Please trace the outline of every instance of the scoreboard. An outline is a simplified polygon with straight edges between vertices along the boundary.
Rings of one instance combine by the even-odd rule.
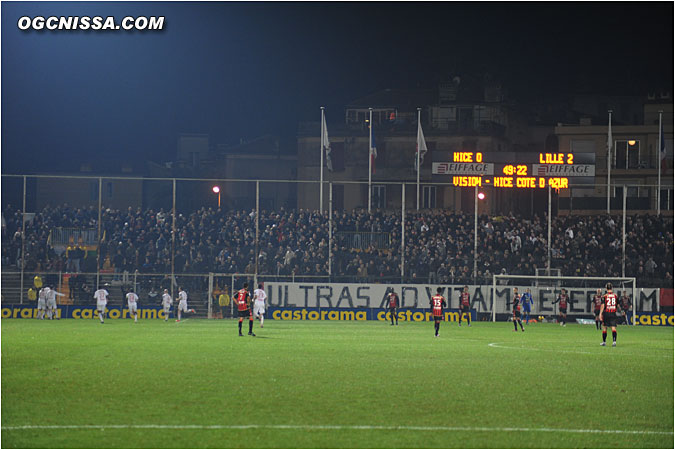
[[[464,187],[476,187],[493,186],[497,188],[532,189],[543,189],[549,186],[554,189],[568,188],[573,184],[593,184],[595,177],[595,153],[557,153],[491,152],[463,151],[447,152],[433,151],[432,174],[432,181],[450,183],[455,186]]]

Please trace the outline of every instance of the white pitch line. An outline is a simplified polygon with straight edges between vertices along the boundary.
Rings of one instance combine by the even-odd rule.
[[[576,351],[557,350],[549,349],[531,348],[525,347],[518,347],[502,345],[499,343],[489,343],[488,346],[494,348],[512,349],[519,350],[539,351],[557,353],[587,354],[591,354],[598,355],[603,353],[592,352]],[[659,355],[643,354],[639,355],[624,353],[614,353],[613,356],[637,356],[641,357],[664,358],[672,358],[672,355]]]
[[[594,354],[590,352],[576,351],[572,351],[541,349],[535,348],[519,347],[515,347],[509,346],[499,345],[499,343],[489,343],[488,346],[491,347],[496,348],[513,349],[520,350],[541,351],[557,353],[563,353],[586,354]]]
[[[491,427],[457,427],[435,426],[390,426],[368,425],[260,425],[256,424],[244,425],[168,425],[152,424],[146,425],[122,424],[110,425],[36,425],[2,426],[1,429],[6,431],[15,430],[44,429],[163,429],[193,429],[216,430],[261,429],[273,429],[282,430],[286,429],[321,430],[376,430],[399,431],[456,431],[479,432],[540,432],[594,434],[660,435],[673,435],[673,431],[625,430],[572,429],[548,428]]]

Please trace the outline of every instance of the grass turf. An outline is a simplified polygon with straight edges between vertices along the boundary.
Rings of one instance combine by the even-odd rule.
[[[254,328],[259,337],[238,337],[236,321],[189,320],[181,322],[110,320],[101,326],[97,320],[2,320],[2,447],[105,447],[204,448],[271,447],[354,447],[359,448],[452,447],[575,447],[673,447],[673,329],[669,327],[619,327],[618,348],[600,347],[601,336],[594,326],[534,324],[515,334],[510,323],[476,323],[470,328],[442,322],[440,338],[433,338],[433,323],[401,323],[397,328],[385,322],[293,322],[267,321],[264,329]],[[6,427],[29,425],[129,425],[296,425],[300,428],[219,429],[61,429],[10,429]],[[384,427],[359,429],[311,428],[338,425]],[[459,429],[386,429],[394,427],[455,427]],[[554,431],[550,429],[597,430],[582,432]],[[640,432],[635,434],[614,433],[618,430]]]

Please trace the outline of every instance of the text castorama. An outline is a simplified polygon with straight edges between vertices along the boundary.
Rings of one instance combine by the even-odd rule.
[[[59,305],[57,309],[56,318],[89,319],[99,319],[96,307],[87,307],[72,305]],[[37,318],[39,310],[33,306],[19,305],[9,305],[1,307],[1,318],[4,319],[14,318],[29,319]],[[138,309],[138,315],[139,319],[165,319],[164,311],[159,307],[145,307]],[[125,308],[116,307],[106,308],[107,318],[114,319],[130,319],[129,310]]]
[[[637,313],[634,319],[636,325],[665,326],[674,326],[675,321],[673,313]]]
[[[303,320],[318,321],[322,320],[333,321],[364,321],[368,320],[391,321],[391,314],[388,310],[368,308],[368,309],[358,308],[286,308],[270,307],[267,312],[272,319],[279,320]],[[430,310],[414,309],[397,310],[396,316],[399,321],[411,321],[415,322],[428,321],[433,320]],[[459,321],[460,311],[444,311],[444,321]],[[476,310],[470,310],[471,318],[475,321],[476,314]]]

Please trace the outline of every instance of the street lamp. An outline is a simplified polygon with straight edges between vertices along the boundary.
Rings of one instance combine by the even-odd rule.
[[[219,209],[221,204],[220,197],[220,190],[219,186],[214,186],[212,189],[213,192],[217,194],[218,194],[218,207]]]

